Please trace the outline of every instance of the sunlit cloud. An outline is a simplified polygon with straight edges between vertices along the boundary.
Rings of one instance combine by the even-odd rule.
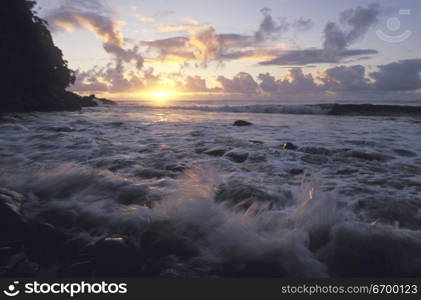
[[[353,93],[369,94],[397,93],[410,95],[419,94],[421,87],[421,64],[419,59],[409,59],[370,67],[362,64],[360,60],[378,54],[378,50],[354,48],[358,41],[363,39],[371,27],[377,23],[384,10],[378,3],[342,11],[337,22],[327,22],[320,37],[321,47],[300,48],[284,36],[289,33],[304,32],[313,29],[315,22],[311,19],[302,17],[294,20],[276,16],[270,8],[261,9],[261,21],[256,24],[255,29],[245,33],[221,32],[216,27],[193,18],[181,18],[179,22],[168,22],[165,17],[175,12],[163,11],[150,15],[145,14],[136,6],[131,7],[131,15],[156,32],[156,36],[166,36],[158,39],[143,40],[136,36],[124,36],[123,31],[127,21],[113,13],[100,0],[82,1],[70,1],[66,0],[60,7],[49,12],[47,18],[54,32],[64,31],[69,32],[82,28],[89,30],[101,41],[104,49],[112,58],[109,63],[86,70],[78,70],[74,91],[136,98],[175,99],[189,97],[222,97],[264,99],[299,99],[309,96],[322,99]],[[237,62],[245,66],[245,70],[217,73],[222,68],[229,68],[231,62]],[[175,66],[179,66],[179,74],[164,69]],[[204,74],[211,66],[214,74]],[[314,66],[316,70],[309,72],[309,66]],[[270,66],[270,72],[260,71]],[[200,75],[188,73],[194,69]],[[253,71],[252,67],[258,67],[259,71]],[[326,68],[321,66],[328,63]],[[157,72],[153,67],[162,71]]]
[[[129,63],[134,63],[138,69],[141,69],[143,65],[143,57],[138,51],[138,47],[132,47],[131,49],[127,49],[124,37],[119,28],[123,23],[120,21],[114,21],[108,14],[100,14],[98,8],[95,11],[90,8],[90,6],[86,6],[89,1],[80,6],[75,5],[78,1],[74,2],[66,1],[60,7],[50,12],[46,17],[52,27],[52,31],[69,30],[73,30],[76,28],[85,28],[91,31],[102,41],[104,50],[108,53],[112,55],[118,60]],[[101,5],[101,2],[95,1],[96,5]]]

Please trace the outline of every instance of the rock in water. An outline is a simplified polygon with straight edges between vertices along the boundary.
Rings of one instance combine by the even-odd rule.
[[[249,126],[253,125],[252,123],[247,121],[242,120],[238,120],[234,122],[233,125],[234,126]]]
[[[143,261],[143,257],[138,249],[127,239],[123,237],[109,237],[99,241],[93,245],[88,247],[87,252],[89,256],[96,274],[97,276],[114,277],[118,277],[135,276],[140,274]]]
[[[292,175],[298,175],[303,174],[304,170],[300,168],[294,168],[287,170],[288,173]]]
[[[227,151],[227,150],[223,148],[218,147],[216,148],[212,148],[203,152],[205,154],[212,156],[223,156]]]
[[[383,277],[419,277],[421,274],[421,267],[419,263],[421,250],[421,243],[417,235],[417,231],[403,231],[394,229],[390,227],[371,225],[360,223],[344,223],[336,225],[331,229],[330,236],[330,241],[319,254],[321,260],[329,266],[330,274],[334,277],[362,277],[366,278]]]
[[[283,149],[288,150],[297,150],[298,148],[295,144],[288,142],[287,142],[282,145]]]
[[[225,157],[226,157],[232,161],[236,162],[237,163],[241,163],[247,160],[249,155],[249,153],[248,152],[236,151],[231,151],[227,153],[226,152]]]
[[[14,191],[9,190],[4,188],[0,188],[0,240],[13,240],[20,239],[25,231],[26,221],[24,217],[21,212],[21,207],[24,196]]]

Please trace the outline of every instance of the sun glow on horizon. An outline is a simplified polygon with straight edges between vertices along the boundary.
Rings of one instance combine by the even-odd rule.
[[[143,98],[146,98],[154,103],[154,104],[159,105],[163,105],[167,103],[170,99],[174,97],[176,93],[172,91],[168,90],[154,90],[152,91],[144,92],[139,95]]]

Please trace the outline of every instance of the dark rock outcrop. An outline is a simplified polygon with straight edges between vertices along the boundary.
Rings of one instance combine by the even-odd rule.
[[[247,152],[241,151],[237,151],[233,150],[235,151],[231,151],[225,154],[225,158],[226,157],[232,161],[236,162],[237,163],[241,163],[247,160],[249,156],[249,153]]]
[[[228,150],[224,148],[216,147],[214,148],[212,148],[205,151],[202,153],[212,156],[223,156]]]
[[[233,126],[241,126],[239,127],[245,126],[249,126],[253,125],[252,123],[247,121],[241,120],[236,120],[233,124]]]
[[[283,144],[282,147],[283,149],[288,150],[297,150],[298,148],[295,144],[288,142],[287,142]]]
[[[24,216],[22,215],[21,208],[23,197],[22,195],[18,193],[4,188],[0,188],[0,240],[17,240],[21,239],[25,231],[26,225],[26,221]]]
[[[143,262],[143,257],[137,247],[124,237],[109,237],[99,241],[86,249],[89,258],[96,275],[109,277],[110,276],[122,276],[122,277],[139,275]]]
[[[361,104],[334,104],[332,105],[321,105],[322,108],[328,108],[329,110],[328,115],[357,115],[380,116],[388,116],[411,115],[421,115],[421,106],[410,106],[388,105],[383,105]]]

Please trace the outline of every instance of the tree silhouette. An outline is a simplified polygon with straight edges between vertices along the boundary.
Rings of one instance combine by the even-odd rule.
[[[68,68],[67,61],[63,59],[62,51],[54,45],[53,40],[47,26],[47,22],[36,15],[34,8],[37,2],[28,0],[2,0],[0,14],[0,111],[25,111],[38,110],[42,111],[55,110],[73,110],[80,109],[80,97],[64,90],[75,81],[75,73]]]

